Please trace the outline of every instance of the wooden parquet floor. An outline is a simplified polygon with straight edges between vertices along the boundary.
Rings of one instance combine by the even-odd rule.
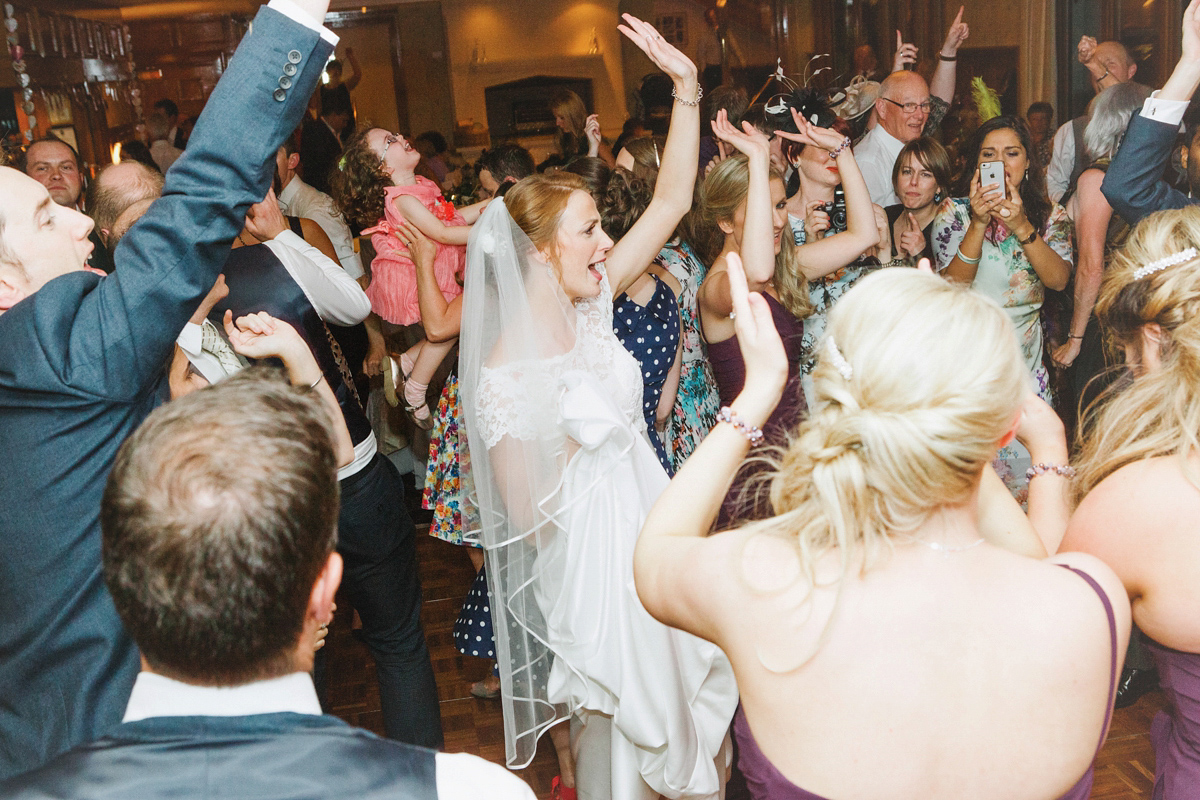
[[[463,549],[425,535],[426,525],[418,521],[418,544],[423,592],[423,619],[437,680],[447,752],[469,752],[503,765],[504,761],[503,724],[499,701],[473,698],[468,691],[472,683],[488,675],[490,664],[482,659],[461,656],[452,644],[451,630],[475,573]],[[1134,706],[1115,711],[1109,735],[1098,758],[1092,799],[1099,800],[1138,800],[1151,797],[1155,760],[1149,737],[1150,722],[1165,701],[1160,691],[1144,695]],[[382,719],[373,662],[365,646],[351,635],[352,611],[341,603],[328,639],[328,693],[332,713],[351,723],[382,734]],[[539,798],[549,798],[551,781],[559,771],[550,739],[543,737],[533,763],[517,773],[529,783]]]

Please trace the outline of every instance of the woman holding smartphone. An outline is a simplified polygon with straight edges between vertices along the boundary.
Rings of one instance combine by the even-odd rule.
[[[1015,328],[1021,350],[1036,391],[1046,402],[1051,402],[1047,372],[1043,364],[1042,330],[1039,315],[1046,286],[1057,291],[1066,288],[1072,273],[1072,226],[1063,208],[1048,199],[1042,170],[1029,156],[1033,140],[1025,122],[1017,117],[998,116],[980,126],[971,145],[971,167],[960,176],[957,196],[939,211],[932,224],[933,246],[937,269],[947,278],[968,284],[997,302],[1006,311]],[[1028,457],[1021,447],[1008,446],[1001,451],[997,466],[1010,489],[1020,497],[1024,492],[1024,470]],[[1003,174],[1003,187],[996,183]]]

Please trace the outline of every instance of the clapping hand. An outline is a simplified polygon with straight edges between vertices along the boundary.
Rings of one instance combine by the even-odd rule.
[[[727,112],[721,108],[712,123],[712,132],[719,140],[728,144],[751,159],[758,157],[769,160],[770,154],[770,143],[768,137],[748,122],[743,122],[741,130],[735,127],[729,122]]]
[[[652,25],[627,13],[622,15],[626,23],[618,25],[618,30],[638,46],[657,67],[673,79],[678,90],[681,83],[695,85],[697,73],[696,67],[689,58],[665,40]],[[691,96],[683,98],[691,101]]]
[[[918,48],[911,43],[904,43],[901,31],[896,30],[896,50],[892,70],[894,72],[903,70],[907,64],[915,64],[917,60]]]
[[[778,403],[788,377],[788,360],[782,341],[775,326],[770,307],[760,293],[750,293],[740,256],[736,253],[729,253],[726,262],[735,328],[746,374],[744,386],[736,401],[739,413],[751,424],[761,426]]]
[[[955,56],[958,50],[969,36],[969,26],[963,21],[964,7],[960,5],[960,8],[955,19],[949,29],[946,38],[942,47],[941,54],[951,58]]]

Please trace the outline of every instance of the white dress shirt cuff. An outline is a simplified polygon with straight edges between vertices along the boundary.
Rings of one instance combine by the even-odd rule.
[[[177,338],[176,342],[186,355],[191,356],[196,356],[202,352],[202,329],[201,325],[189,321],[183,329]]]
[[[1188,101],[1161,100],[1157,98],[1158,92],[1156,89],[1144,102],[1141,116],[1152,120],[1178,126],[1182,121],[1188,105]]]
[[[268,7],[281,13],[298,23],[318,32],[323,39],[336,47],[340,37],[322,25],[323,20],[317,20],[306,10],[292,0],[270,0]]]

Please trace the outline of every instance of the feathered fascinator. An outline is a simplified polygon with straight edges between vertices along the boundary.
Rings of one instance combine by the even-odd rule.
[[[999,95],[996,91],[988,87],[981,77],[974,77],[972,81],[972,97],[978,111],[980,122],[986,122],[991,119],[1000,116],[1002,112]]]

